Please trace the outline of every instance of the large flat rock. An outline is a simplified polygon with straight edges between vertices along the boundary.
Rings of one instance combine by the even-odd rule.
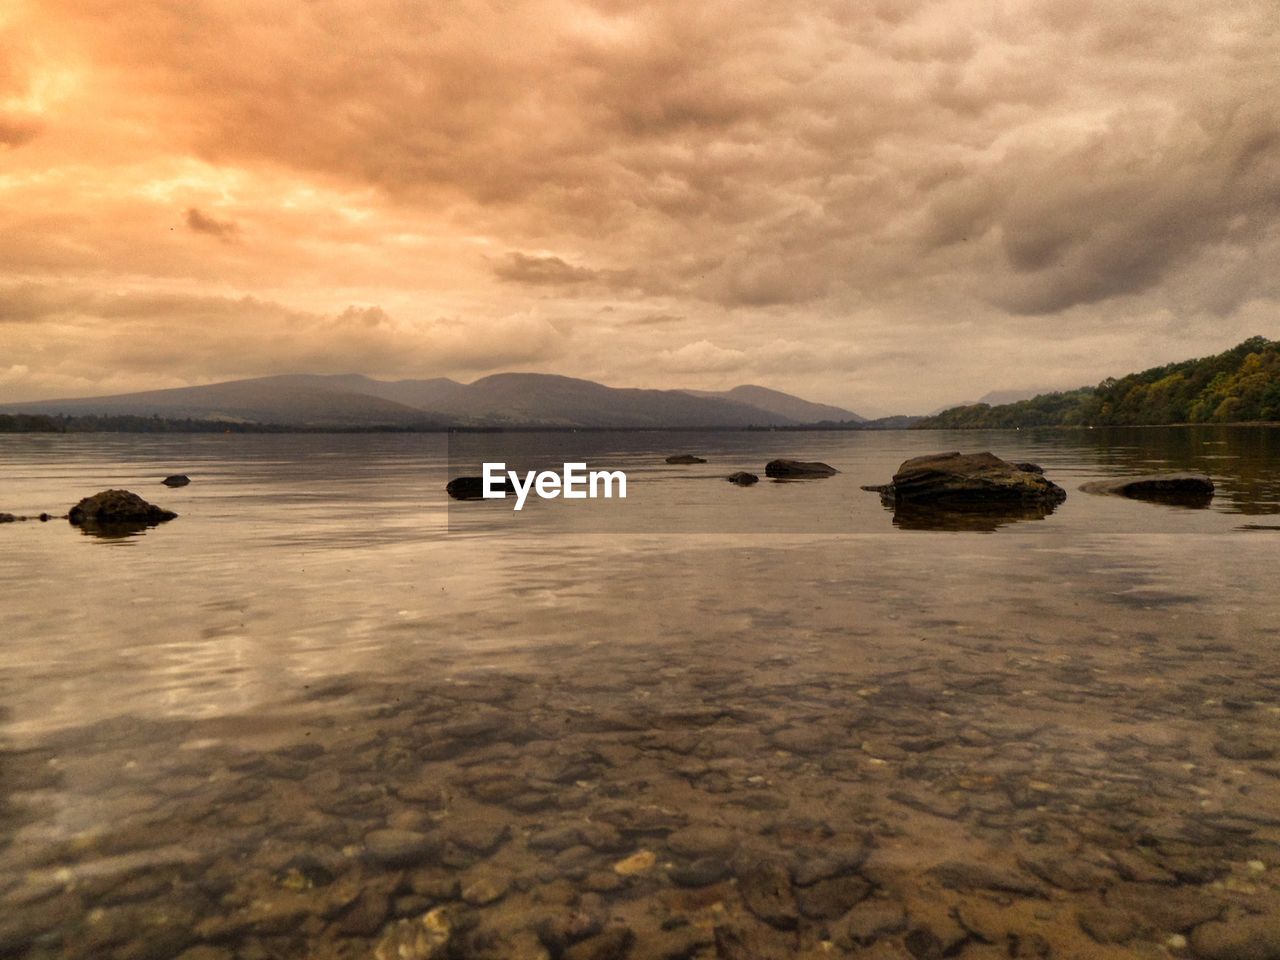
[[[866,488],[880,493],[884,499],[900,504],[907,503],[965,508],[986,505],[1032,504],[1055,505],[1065,500],[1067,492],[1034,470],[1003,460],[989,452],[965,454],[956,451],[913,458],[903,463],[895,474],[891,483],[883,486]]]

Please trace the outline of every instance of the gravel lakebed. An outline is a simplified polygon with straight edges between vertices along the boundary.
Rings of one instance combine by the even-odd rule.
[[[1280,957],[1280,674],[1249,650],[1203,638],[1164,643],[1151,635],[1048,643],[1018,629],[977,634],[940,625],[916,650],[887,645],[853,664],[827,658],[817,646],[757,656],[713,649],[653,652],[597,645],[558,657],[555,669],[468,670],[463,662],[399,684],[341,679],[313,685],[272,716],[164,721],[121,717],[0,752],[0,953],[3,957],[219,960],[270,958],[731,958],[859,956],[868,958],[1165,957],[1252,960]]]

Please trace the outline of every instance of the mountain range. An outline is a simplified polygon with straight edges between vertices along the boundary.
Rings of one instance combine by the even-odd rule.
[[[820,422],[861,423],[866,421],[854,412],[758,386],[743,385],[724,392],[614,388],[587,380],[547,374],[500,373],[465,384],[448,378],[384,381],[357,374],[330,375],[292,374],[109,396],[38,401],[0,406],[0,412],[78,416],[133,416],[309,427],[415,427],[446,426],[503,427],[657,428],[795,426]]]

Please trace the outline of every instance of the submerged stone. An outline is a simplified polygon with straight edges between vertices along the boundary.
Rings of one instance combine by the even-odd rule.
[[[840,472],[836,469],[825,463],[814,461],[800,461],[788,459],[774,459],[767,464],[765,472],[768,477],[778,479],[794,479],[828,477]]]
[[[1194,505],[1203,505],[1213,498],[1215,487],[1212,479],[1205,475],[1196,473],[1163,473],[1131,477],[1094,481],[1081,485],[1081,491],[1096,494],[1121,496],[1133,499],[1168,501]]]
[[[699,457],[687,454],[668,456],[665,460],[666,464],[677,465],[705,464],[707,460]]]
[[[465,500],[484,499],[484,478],[477,476],[462,476],[450,480],[446,486],[446,493],[454,499]],[[493,483],[494,489],[501,490],[503,494],[515,492],[514,487],[509,480],[503,479]]]

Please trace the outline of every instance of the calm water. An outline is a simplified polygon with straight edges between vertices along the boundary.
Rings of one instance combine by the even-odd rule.
[[[62,522],[0,525],[0,956],[149,957],[422,956],[603,956],[768,956],[884,949],[883,956],[1049,956],[1164,956],[1189,949],[1208,957],[1246,914],[1272,916],[1279,863],[1280,596],[1274,588],[1280,517],[1280,430],[1226,428],[1065,432],[589,434],[416,436],[0,436],[0,511],[56,514],[95,490],[123,486],[181,514],[177,521],[119,540],[88,536]],[[910,528],[859,485],[885,482],[908,456],[959,448],[1036,461],[1071,495],[1046,519],[998,518],[983,530]],[[627,501],[448,503],[442,486],[487,458],[527,467],[574,459],[628,472]],[[1190,509],[1077,493],[1086,480],[1166,469],[1206,471],[1219,486],[1211,507]],[[735,488],[720,478],[779,456],[824,460],[843,472],[826,480]],[[591,920],[575,932],[547,933],[558,912]],[[818,850],[848,851],[843,867],[813,867]],[[191,486],[170,491],[157,481],[171,471],[190,474]],[[687,451],[709,464],[667,467],[663,457]]]

